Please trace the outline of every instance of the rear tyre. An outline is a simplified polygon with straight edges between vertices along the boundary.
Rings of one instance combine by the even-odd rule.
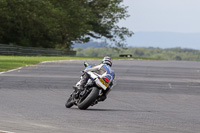
[[[91,104],[93,104],[99,95],[99,89],[95,87],[91,88],[91,90],[87,97],[82,101],[79,103],[78,104],[78,108],[82,110],[84,110],[88,108]]]

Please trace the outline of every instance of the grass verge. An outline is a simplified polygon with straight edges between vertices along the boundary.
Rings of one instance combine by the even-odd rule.
[[[0,56],[0,72],[5,71],[12,69],[19,68],[17,67],[22,67],[28,65],[32,65],[37,64],[44,61],[49,61],[66,60],[72,60],[83,59],[81,60],[88,59],[100,59],[100,58],[84,57],[50,57],[40,56],[36,57],[22,56]]]
[[[66,60],[76,60],[80,59],[78,60],[95,59],[102,59],[102,57],[72,57],[68,56],[64,57],[54,57],[38,56],[34,57],[26,56],[0,56],[0,72],[5,71],[6,71],[17,68],[22,67],[28,65],[32,65],[37,64],[44,61],[49,61]],[[140,58],[135,57],[133,58],[116,57],[115,57],[112,59],[142,59]],[[144,59],[153,60],[155,59],[145,58],[141,58]]]

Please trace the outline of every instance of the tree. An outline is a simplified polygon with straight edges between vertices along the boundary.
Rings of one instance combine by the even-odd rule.
[[[14,1],[8,0],[1,0],[0,6],[3,3],[5,3],[3,7],[1,9],[0,17],[1,25],[0,27],[2,28],[4,32],[1,36],[1,42],[4,43],[12,43],[18,45],[26,46],[45,47],[54,47],[53,36],[51,33],[51,29],[53,26],[53,19],[51,16],[56,13],[56,10],[53,10],[53,5],[46,1],[34,0],[18,0]],[[43,9],[41,10],[38,9]]]
[[[116,46],[120,47],[124,46],[125,36],[132,36],[133,33],[126,28],[124,27],[120,27],[116,24],[120,21],[119,20],[129,17],[128,13],[127,15],[127,7],[126,7],[120,4],[124,1],[122,0],[92,0],[88,3],[89,5],[89,7],[92,11],[94,18],[92,21],[88,21],[88,23],[92,26],[92,30],[87,33],[89,35],[97,39],[97,38],[101,38],[103,37],[110,40],[110,41],[115,43]]]
[[[92,38],[103,38],[108,39],[115,43],[118,46],[123,46],[123,41],[125,40],[125,36],[131,36],[132,32],[128,31],[128,29],[124,27],[121,28],[116,25],[120,19],[124,19],[128,17],[126,9],[128,8],[121,5],[122,0],[13,0],[0,0],[0,43],[10,43],[24,46],[60,48],[70,49],[74,42],[88,42]]]

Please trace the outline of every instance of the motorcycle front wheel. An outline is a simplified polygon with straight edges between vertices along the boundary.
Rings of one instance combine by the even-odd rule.
[[[74,104],[73,98],[74,94],[74,92],[73,92],[68,99],[65,104],[66,108],[71,108]]]

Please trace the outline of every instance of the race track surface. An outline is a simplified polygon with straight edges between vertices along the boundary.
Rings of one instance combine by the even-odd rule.
[[[23,133],[109,133],[200,133],[200,62],[170,61],[154,61],[132,60],[114,60],[113,67],[116,73],[115,85],[105,102],[103,102],[91,107],[87,110],[80,110],[75,106],[70,109],[65,109],[65,103],[67,99],[72,91],[72,86],[78,81],[81,74],[80,72],[83,68],[83,61],[63,61],[42,63],[38,65],[24,67],[22,69],[0,74],[0,133],[6,132]],[[87,60],[91,65],[98,64],[99,61],[93,60]]]

